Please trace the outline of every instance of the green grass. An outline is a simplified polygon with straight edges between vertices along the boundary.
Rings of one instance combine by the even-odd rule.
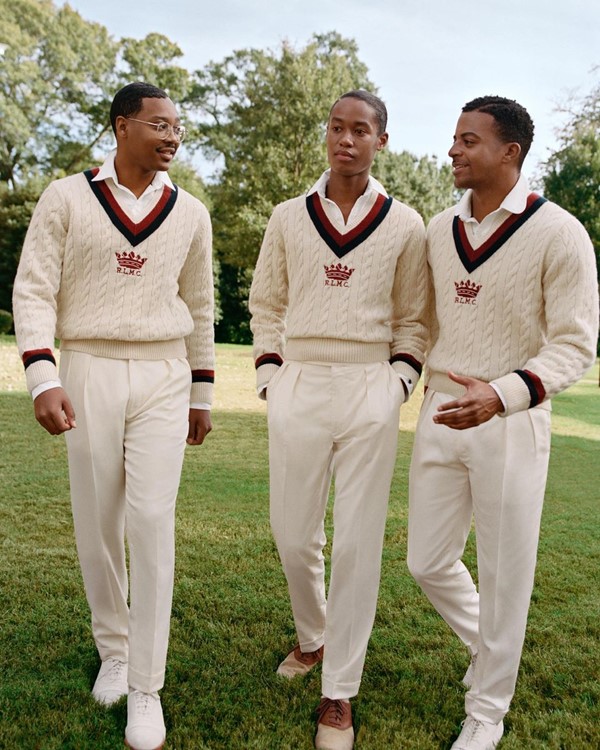
[[[213,431],[204,447],[187,449],[177,513],[177,565],[169,659],[163,698],[169,750],[311,750],[314,709],[320,694],[319,672],[291,682],[281,682],[273,672],[295,637],[285,583],[268,526],[267,440],[264,407],[254,396],[251,358],[247,347],[223,346],[218,349],[218,386]],[[16,386],[0,395],[0,748],[11,750],[107,750],[121,747],[126,719],[125,703],[104,710],[92,701],[90,691],[98,666],[73,540],[63,439],[46,435],[33,419],[30,398]],[[587,750],[600,747],[600,686],[598,680],[600,621],[597,579],[600,560],[600,512],[598,508],[598,450],[600,446],[600,396],[597,367],[579,384],[555,400],[553,446],[536,581],[519,681],[501,750]],[[435,750],[449,747],[463,717],[463,690],[459,684],[468,659],[464,650],[406,573],[406,486],[414,413],[404,414],[386,536],[380,601],[360,695],[353,703],[358,750]],[[13,347],[12,339],[0,339],[0,355]],[[466,559],[473,564],[475,547],[470,539]]]

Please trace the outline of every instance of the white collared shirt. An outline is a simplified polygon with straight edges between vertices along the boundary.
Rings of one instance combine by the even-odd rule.
[[[165,185],[172,189],[173,184],[166,171],[157,171],[151,183],[139,198],[128,188],[120,184],[118,178],[115,166],[116,148],[108,154],[97,175],[93,178],[92,182],[105,181],[110,190],[121,209],[136,224],[149,214],[160,199]]]
[[[498,208],[490,213],[479,223],[472,215],[472,190],[468,188],[455,207],[455,214],[463,221],[467,235],[471,244],[475,249],[489,238],[511,214],[520,214],[525,210],[527,201],[530,191],[527,179],[521,174],[514,187],[506,196]]]
[[[346,233],[361,222],[372,208],[379,194],[389,197],[386,190],[375,178],[370,175],[368,183],[364,192],[356,201],[346,222],[338,205],[327,197],[326,191],[332,170],[328,169],[321,176],[308,192],[307,196],[317,192],[322,200],[322,204],[328,219],[341,234]]]

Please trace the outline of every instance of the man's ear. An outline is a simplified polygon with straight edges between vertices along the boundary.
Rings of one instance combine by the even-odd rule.
[[[389,137],[388,133],[387,132],[378,136],[378,141],[377,150],[382,150],[387,145]]]
[[[516,142],[512,142],[505,145],[505,149],[504,162],[518,162],[521,152],[521,146]]]
[[[127,118],[119,115],[116,119],[115,124],[115,133],[117,140],[122,139],[127,137],[128,125]]]

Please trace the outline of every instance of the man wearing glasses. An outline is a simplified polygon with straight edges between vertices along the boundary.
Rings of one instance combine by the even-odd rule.
[[[167,172],[185,134],[174,105],[163,90],[139,81],[120,89],[112,103],[110,115],[117,146],[100,167],[53,182],[39,200],[27,234],[14,287],[15,328],[37,419],[51,435],[66,434],[75,535],[96,644],[102,663],[91,694],[99,702],[108,706],[128,694],[128,719],[124,741],[133,750],[162,749],[166,733],[158,691],[163,687],[168,640],[174,569],[174,511],[185,445],[200,445],[211,428],[210,411],[214,370],[211,228],[208,212],[200,202],[170,182]],[[61,339],[60,372],[53,357],[54,336]],[[131,573],[128,581],[125,553],[126,532]]]

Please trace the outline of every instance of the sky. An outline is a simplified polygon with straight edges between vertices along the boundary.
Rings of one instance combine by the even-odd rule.
[[[418,156],[433,155],[445,162],[461,106],[474,97],[492,93],[516,99],[530,111],[537,133],[523,172],[532,176],[538,163],[546,159],[556,145],[555,131],[564,120],[557,107],[589,92],[600,77],[600,32],[600,2],[596,0],[481,0],[268,0],[100,0],[68,0],[84,19],[101,23],[116,40],[125,37],[141,38],[152,32],[160,32],[179,45],[184,54],[179,63],[191,71],[203,68],[210,61],[220,61],[235,50],[251,48],[278,50],[284,39],[300,50],[314,34],[335,31],[357,43],[360,56],[388,109],[391,150],[407,150]]]

